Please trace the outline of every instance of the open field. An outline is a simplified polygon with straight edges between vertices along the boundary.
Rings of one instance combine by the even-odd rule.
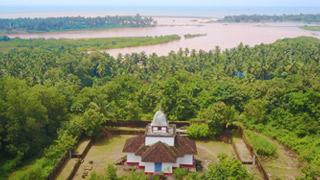
[[[122,149],[126,140],[127,139],[134,136],[128,135],[121,135],[117,136],[113,136],[112,138],[108,139],[102,139],[94,143],[88,153],[84,159],[84,161],[80,166],[76,174],[75,175],[74,179],[84,179],[80,176],[82,176],[85,170],[84,169],[89,166],[92,166],[92,170],[90,172],[89,170],[89,174],[86,178],[90,177],[90,173],[93,172],[93,171],[97,173],[98,174],[105,174],[105,170],[107,167],[109,163],[113,163],[120,159],[122,157],[126,155],[126,153],[122,153]],[[121,167],[117,167],[118,169],[118,175],[123,175],[123,172]],[[92,165],[88,162],[93,161]]]
[[[222,142],[212,140],[204,141],[198,141],[200,140],[196,141],[197,149],[198,154],[194,156],[196,157],[195,158],[202,161],[203,170],[205,170],[207,169],[209,164],[217,162],[218,158],[217,159],[218,154],[223,153],[230,155],[234,152],[232,147],[231,144],[229,144]]]

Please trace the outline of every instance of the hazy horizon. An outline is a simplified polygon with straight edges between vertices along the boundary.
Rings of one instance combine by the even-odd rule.
[[[38,5],[34,6],[0,6],[0,17],[3,18],[28,17],[37,17],[60,16],[94,16],[117,15],[134,15],[138,13],[143,16],[161,16],[204,17],[223,17],[229,15],[235,15],[246,14],[250,15],[255,14],[277,15],[286,14],[319,14],[320,12],[318,7],[284,7],[280,6],[266,7],[258,6],[254,7],[252,6],[248,7],[220,6],[213,7],[209,6],[202,7],[178,6],[172,6],[168,7],[162,6],[140,6],[142,7],[134,6],[83,6],[80,5],[76,6],[69,6],[65,5],[57,6]]]
[[[303,0],[305,1],[297,0],[262,0],[258,1],[254,0],[241,0],[243,1],[235,0],[226,0],[222,1],[218,0],[199,0],[195,1],[191,0],[174,0],[176,1],[168,0],[157,1],[143,0],[134,0],[136,1],[128,0],[107,0],[109,1],[101,0],[89,0],[91,1],[83,0],[57,0],[53,1],[37,0],[31,0],[27,1],[23,0],[9,0],[11,1],[0,0],[1,6],[8,5],[21,5],[25,6],[48,5],[50,6],[55,5],[60,5],[64,6],[69,5],[73,6],[76,5],[83,5],[88,6],[92,5],[101,6],[136,6],[134,7],[141,6],[164,6],[168,7],[173,6],[206,6],[237,6],[241,7],[256,6],[276,6],[295,7],[318,6],[320,6],[319,0]]]

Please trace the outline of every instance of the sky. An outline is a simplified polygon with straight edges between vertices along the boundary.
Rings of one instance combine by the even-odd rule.
[[[192,6],[190,7],[198,6],[225,7],[223,6],[243,7],[247,7],[254,6],[252,7],[263,6],[268,6],[297,7],[320,7],[320,0],[0,0],[0,4],[4,6],[100,6],[113,7],[111,6],[138,7],[149,6],[153,7],[158,6],[171,6],[175,7],[180,6]]]

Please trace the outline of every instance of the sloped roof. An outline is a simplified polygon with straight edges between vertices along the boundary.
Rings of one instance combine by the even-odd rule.
[[[171,149],[169,146],[159,141],[148,148],[147,149],[142,155],[142,156],[141,160],[144,162],[157,162],[172,163],[176,163],[176,159],[177,157],[175,153]]]
[[[144,135],[140,135],[138,136],[137,136],[127,139],[123,148],[123,152],[136,152],[142,144],[143,146],[145,142],[145,137]]]
[[[182,154],[197,154],[197,152],[196,143],[193,141],[185,137],[179,136],[177,136],[176,139],[176,144],[175,144],[178,149],[184,153]]]
[[[168,121],[165,114],[160,110],[158,111],[157,111],[154,117],[152,123],[151,121],[151,126],[168,126]]]
[[[129,139],[127,140],[123,149],[123,152],[134,152],[136,156],[140,156],[142,157],[142,161],[147,162],[166,162],[175,163],[177,158],[178,157],[182,157],[187,154],[193,154],[193,155],[197,154],[196,143],[193,141],[185,137],[177,136],[175,142],[175,146],[169,146],[165,144],[160,141],[150,146],[145,146],[145,136],[140,135]]]

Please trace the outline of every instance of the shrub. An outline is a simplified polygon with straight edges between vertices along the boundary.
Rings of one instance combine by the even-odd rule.
[[[107,173],[106,171],[107,175],[107,179],[110,180],[117,180],[118,178],[116,172],[117,172],[117,168],[112,164],[108,164],[107,171],[106,169]]]
[[[263,136],[250,131],[246,131],[246,134],[248,138],[249,143],[251,144],[257,153],[258,155],[267,156],[275,156],[277,148],[277,145],[273,142],[272,142],[265,137]]]
[[[249,174],[246,169],[239,160],[232,158],[232,156],[228,156],[228,155],[223,153],[218,155],[219,161],[218,163],[210,165],[208,170],[205,174],[205,179],[227,179],[234,180],[232,179],[250,180],[254,180],[253,175]]]
[[[174,170],[174,175],[177,180],[182,180],[185,175],[187,175],[187,173],[185,169],[181,168],[178,168]]]
[[[209,128],[207,124],[199,124],[195,123],[193,124],[189,127],[187,127],[187,131],[186,132],[189,137],[193,139],[204,139],[210,137],[211,134]]]

